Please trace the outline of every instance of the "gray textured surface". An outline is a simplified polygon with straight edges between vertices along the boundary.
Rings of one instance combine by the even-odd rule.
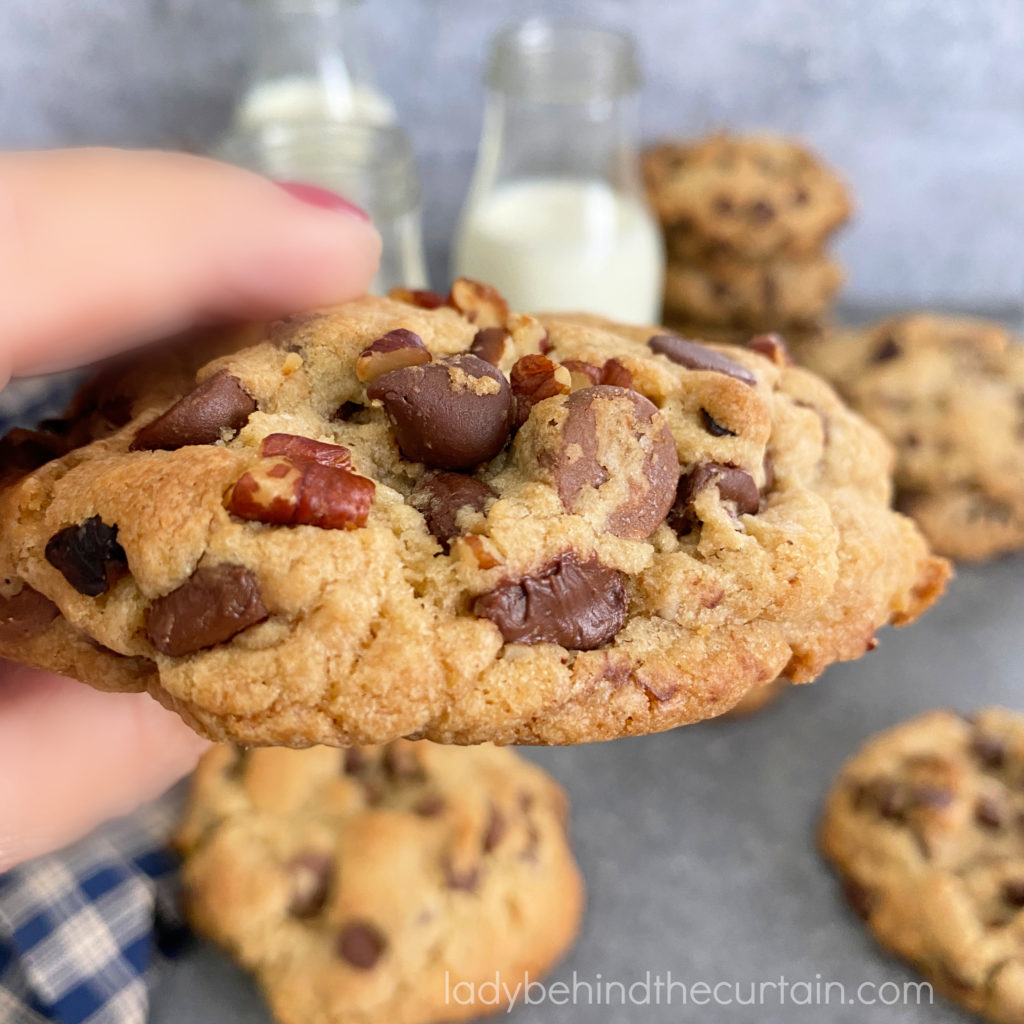
[[[994,701],[1019,707],[1024,686],[1020,625],[1024,602],[1024,563],[1019,559],[962,571],[945,600],[915,627],[883,633],[880,649],[860,661],[834,668],[814,685],[794,690],[773,706],[742,722],[708,723],[657,736],[578,748],[529,751],[566,785],[574,801],[574,836],[591,895],[582,941],[556,978],[593,980],[595,974],[629,983],[650,972],[688,981],[749,983],[774,980],[844,982],[849,996],[859,984],[917,981],[915,974],[883,956],[838,896],[837,886],[814,852],[813,829],[825,788],[843,760],[870,734],[923,710],[947,704],[966,711]],[[726,1006],[531,1007],[518,1009],[512,1018],[520,1024],[570,1024],[587,1021],[620,1024],[753,1024],[953,1024],[968,1020],[936,996],[935,1006],[781,1005],[771,1000],[757,1009]],[[230,1024],[268,1020],[251,983],[219,954],[204,946],[176,965],[155,992],[152,1024]]]
[[[772,127],[807,135],[845,171],[860,200],[861,213],[839,248],[850,269],[849,299],[858,303],[929,302],[946,306],[1019,306],[1024,297],[1024,60],[1024,2],[1013,0],[623,0],[516,0],[465,3],[461,0],[369,0],[379,78],[395,98],[420,154],[428,198],[427,229],[435,273],[443,274],[443,253],[471,166],[480,116],[479,75],[487,37],[501,22],[533,10],[600,15],[629,24],[639,35],[649,81],[643,98],[644,133],[687,132],[725,124]],[[243,77],[245,0],[0,0],[0,145],[63,144],[99,141],[203,148],[223,130]]]

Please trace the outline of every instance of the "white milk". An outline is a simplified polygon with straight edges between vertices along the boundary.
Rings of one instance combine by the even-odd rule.
[[[315,78],[295,75],[261,82],[244,97],[238,116],[238,122],[242,128],[258,127],[267,123],[312,120],[332,120],[387,125],[395,123],[396,115],[391,101],[379,90],[360,82],[353,83],[342,76],[336,81],[325,81]]]
[[[617,192],[600,180],[533,178],[501,185],[468,207],[455,244],[454,267],[456,276],[466,276],[496,285],[514,309],[522,311],[586,310],[632,323],[655,323],[660,319],[664,258],[661,236],[648,210],[636,196]]]

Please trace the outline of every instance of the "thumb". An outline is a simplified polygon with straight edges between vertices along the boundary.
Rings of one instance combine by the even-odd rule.
[[[342,201],[326,209],[322,189],[284,189],[257,175],[207,159],[180,154],[109,149],[84,149],[0,155],[0,297],[6,320],[0,360],[0,376],[34,373],[90,362],[113,351],[216,317],[265,318],[349,299],[366,291],[379,261],[380,237],[361,211]]]

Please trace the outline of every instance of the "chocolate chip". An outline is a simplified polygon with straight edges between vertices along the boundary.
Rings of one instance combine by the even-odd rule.
[[[736,432],[731,430],[717,422],[706,409],[702,408],[700,412],[702,424],[705,430],[714,436],[728,436],[733,437],[737,436]]]
[[[361,969],[372,969],[388,947],[384,937],[373,924],[363,921],[354,921],[347,924],[339,933],[337,944],[338,955],[354,967]]]
[[[977,823],[987,828],[994,830],[1000,829],[1004,825],[1006,814],[1006,809],[1004,805],[994,798],[984,796],[979,798],[975,806],[975,819]]]
[[[878,346],[875,350],[872,356],[872,361],[876,363],[881,363],[895,359],[902,355],[902,347],[893,337],[887,336]]]
[[[59,609],[51,600],[25,583],[18,593],[10,597],[0,596],[0,641],[15,642],[25,640],[44,632],[59,614]]]
[[[302,919],[313,917],[323,909],[327,899],[333,872],[333,860],[329,854],[320,852],[310,851],[296,856],[287,863],[286,869],[292,881],[292,894],[287,911],[293,916]]]
[[[750,205],[748,212],[750,220],[757,224],[765,224],[771,222],[776,217],[776,212],[772,204],[763,200],[759,200]]]
[[[422,817],[431,818],[439,816],[443,811],[446,805],[444,798],[440,794],[432,793],[428,793],[415,802],[412,809],[414,813]]]
[[[0,485],[5,486],[32,472],[65,453],[68,447],[67,443],[53,432],[41,430],[34,431],[16,427],[0,438]]]
[[[970,746],[971,753],[987,770],[998,770],[1004,767],[1007,755],[1007,747],[1005,742],[1000,738],[979,733],[973,737]]]
[[[382,402],[401,451],[407,458],[436,468],[454,470],[471,468],[496,456],[507,443],[513,420],[513,397],[508,381],[499,370],[475,356],[466,354],[439,360],[429,364],[392,371],[375,380],[367,390],[368,397]]]
[[[754,514],[759,511],[761,496],[753,477],[746,471],[734,466],[718,463],[703,463],[680,477],[673,507],[668,517],[668,525],[680,536],[690,533],[699,521],[694,508],[697,496],[708,486],[717,486],[721,502],[735,502],[737,514]]]
[[[712,205],[715,213],[721,216],[728,216],[732,214],[734,210],[734,205],[730,198],[723,195],[719,195],[714,200]],[[688,229],[690,224],[686,224]]]
[[[154,450],[172,450],[191,445],[212,444],[220,440],[223,430],[235,432],[243,426],[257,407],[255,400],[243,387],[238,379],[222,369],[200,384],[137,433],[130,447],[131,451]]]
[[[490,808],[488,820],[483,837],[482,845],[484,853],[491,853],[499,845],[507,830],[506,819],[499,808],[492,804]]]
[[[565,401],[565,416],[552,448],[540,448],[537,454],[538,463],[549,470],[565,511],[577,512],[584,507],[588,494],[595,488],[601,487],[624,462],[633,464],[633,471],[619,503],[607,513],[605,528],[617,536],[632,539],[645,539],[661,524],[673,504],[678,476],[678,460],[674,438],[659,411],[648,399],[636,392],[625,388],[600,385],[573,392]],[[614,403],[626,413],[621,428],[613,437],[603,437],[598,425],[598,415],[604,403]],[[631,448],[633,454],[624,457],[623,452]]]
[[[461,533],[457,523],[458,512],[467,508],[475,512],[482,512],[490,500],[497,497],[496,492],[484,482],[472,476],[450,472],[437,472],[425,475],[417,484],[410,495],[410,502],[424,517],[428,531],[438,540],[443,550],[447,553],[452,539]]]
[[[503,327],[487,327],[478,330],[471,344],[470,353],[492,365],[498,366],[505,354],[511,340],[511,334]]]
[[[793,365],[792,357],[785,342],[779,334],[773,333],[764,333],[752,337],[747,344],[747,348],[764,356],[778,366]]]
[[[155,600],[150,606],[146,619],[147,636],[157,651],[173,657],[181,657],[226,641],[245,629],[267,618],[269,613],[262,601],[258,582],[254,573],[246,567],[223,563],[216,565],[199,567],[188,580],[172,592]]]
[[[364,407],[358,403],[350,401],[346,401],[339,406],[335,411],[332,417],[335,421],[346,422],[350,421],[357,414],[363,411]]]
[[[1002,889],[1002,897],[1004,901],[1011,906],[1019,908],[1024,906],[1024,878],[1019,879],[1014,879],[1004,882]]]
[[[357,748],[349,748],[344,751],[343,762],[343,770],[346,775],[356,775],[365,770],[369,763],[369,760],[364,752]]]
[[[422,781],[426,776],[421,762],[415,751],[404,745],[398,744],[391,744],[385,750],[383,756],[383,766],[386,773],[394,780],[413,781]]]
[[[518,580],[509,580],[488,593],[478,596],[473,603],[473,613],[496,623],[506,643],[532,644],[550,642],[572,650],[589,650],[597,648],[614,638],[625,622],[628,605],[624,576],[621,572],[604,567],[594,559],[582,563],[574,552],[562,555],[537,575]]]
[[[225,767],[225,775],[233,781],[238,782],[242,780],[244,776],[252,755],[251,749],[247,748],[237,748],[233,748],[234,756],[230,763]]]
[[[843,881],[843,893],[848,904],[857,916],[864,920],[869,919],[875,900],[874,895],[867,887],[849,878]]]
[[[45,546],[45,556],[48,562],[60,571],[70,585],[80,593],[93,597],[101,595],[128,573],[126,553],[117,540],[117,526],[106,525],[98,514],[77,525],[64,528],[51,537]]]
[[[442,867],[446,886],[451,890],[469,892],[473,892],[477,889],[479,878],[479,872],[477,868],[459,869],[446,859]]]
[[[725,374],[752,386],[757,382],[756,376],[743,365],[719,353],[678,335],[659,334],[651,337],[648,342],[648,346],[654,353],[664,355],[673,362],[692,370],[717,372]]]

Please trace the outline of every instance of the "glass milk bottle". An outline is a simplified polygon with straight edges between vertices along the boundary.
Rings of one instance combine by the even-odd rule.
[[[251,0],[250,23],[252,34],[248,87],[236,111],[235,130],[288,121],[325,120],[392,125],[395,121],[395,111],[390,99],[375,86],[364,42],[360,0]]]
[[[475,174],[462,214],[454,249],[454,273],[495,284],[515,309],[526,311],[585,310],[629,322],[656,323],[660,315],[664,266],[663,242],[642,192],[635,141],[636,94],[639,82],[634,43],[628,34],[589,25],[532,20],[502,31],[494,41],[488,76],[488,97]]]

